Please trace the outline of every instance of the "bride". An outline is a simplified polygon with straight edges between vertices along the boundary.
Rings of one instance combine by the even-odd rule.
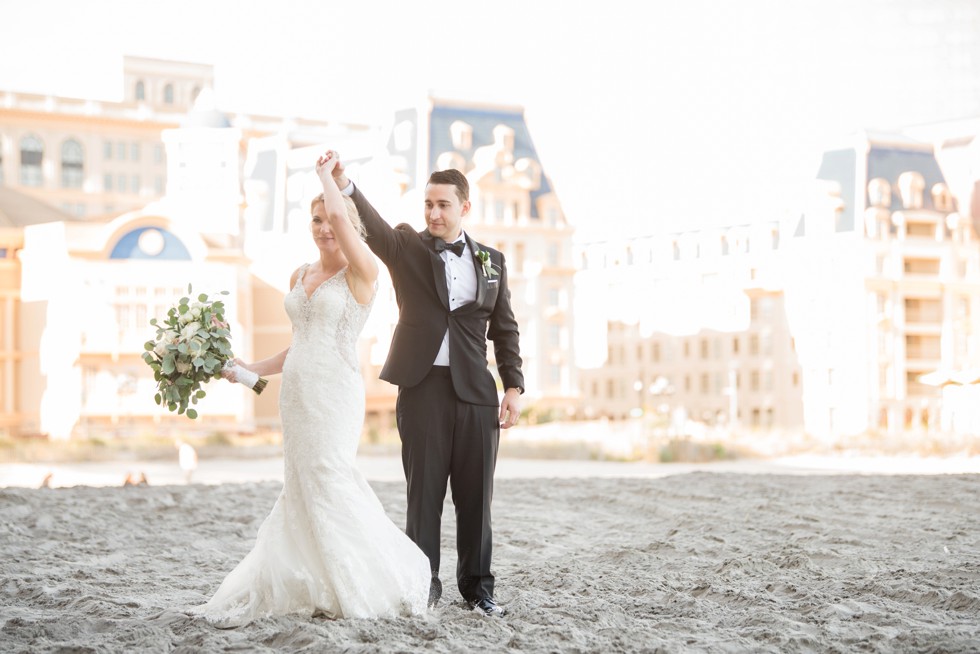
[[[424,613],[429,595],[431,574],[427,557],[386,515],[381,504],[354,464],[363,418],[365,398],[355,345],[375,298],[378,265],[362,240],[362,225],[351,200],[342,196],[331,176],[337,157],[320,157],[316,168],[323,184],[323,193],[312,201],[311,231],[320,254],[319,260],[299,267],[292,275],[284,306],[293,326],[290,348],[254,364],[235,363],[261,376],[283,373],[280,401],[284,457],[284,486],[271,512],[260,527],[253,550],[229,574],[208,602],[191,610],[222,627],[241,626],[263,616],[301,613],[305,615],[323,614],[333,618],[360,618]]]

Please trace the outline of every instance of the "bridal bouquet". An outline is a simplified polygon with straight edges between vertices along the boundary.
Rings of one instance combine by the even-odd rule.
[[[149,321],[157,330],[156,338],[145,343],[144,361],[153,369],[158,390],[154,398],[158,405],[165,404],[169,410],[195,418],[199,415],[189,404],[195,404],[206,395],[201,385],[220,375],[225,366],[235,371],[237,380],[243,382],[258,394],[265,388],[267,381],[240,367],[228,365],[233,356],[229,340],[230,332],[224,318],[224,304],[219,300],[212,300],[205,294],[200,294],[193,303],[189,297],[182,297],[176,305],[168,310],[167,317],[160,322],[155,318]],[[222,291],[220,295],[227,295],[228,291]],[[188,296],[192,288],[188,284]]]

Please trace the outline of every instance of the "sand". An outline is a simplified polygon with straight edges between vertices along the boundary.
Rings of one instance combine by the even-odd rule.
[[[271,508],[280,487],[278,481],[138,487],[0,488],[0,650],[15,652],[243,652],[302,651],[387,652],[415,651],[606,652],[980,652],[980,475],[743,474],[736,472],[690,472],[665,476],[543,478],[512,476],[497,480],[494,508],[497,599],[511,611],[504,620],[488,619],[466,610],[452,580],[455,563],[452,508],[447,502],[443,536],[444,601],[424,618],[334,621],[301,617],[268,618],[239,629],[219,630],[179,612],[180,607],[203,602],[251,546],[259,524]],[[404,522],[403,485],[395,480],[371,482],[397,525]]]

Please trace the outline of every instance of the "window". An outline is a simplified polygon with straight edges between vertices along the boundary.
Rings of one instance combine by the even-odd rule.
[[[141,149],[139,143],[132,143],[130,147],[130,159],[134,161],[139,161],[141,154]]]
[[[145,101],[145,83],[141,80],[136,83],[135,90],[135,99],[138,101]]]
[[[83,150],[81,144],[74,140],[66,140],[62,146],[62,186],[66,188],[80,188],[83,183]]]
[[[755,392],[759,391],[760,383],[760,375],[758,370],[754,370],[750,372],[750,379],[749,386],[751,391]]]
[[[3,182],[3,140],[4,139],[0,138],[0,184],[4,183]]]
[[[549,364],[549,382],[554,385],[560,384],[561,380],[561,366],[557,364]]]
[[[560,347],[561,341],[561,325],[552,323],[548,325],[548,338],[549,346],[554,347]]]
[[[154,163],[158,164],[163,162],[164,158],[164,150],[162,145],[156,144],[154,147]]]
[[[127,192],[127,179],[125,175],[119,175],[117,183],[118,185],[117,190],[120,192]]]
[[[104,141],[104,159],[109,160],[113,159],[113,145],[111,141]]]
[[[749,336],[749,353],[752,357],[758,355],[759,351],[759,338],[757,334],[753,334]]]
[[[660,342],[654,342],[652,345],[652,358],[653,362],[659,362],[661,357],[660,346]]]
[[[703,394],[708,394],[710,391],[710,379],[708,373],[702,373],[700,376],[700,392]]]
[[[21,184],[25,186],[41,186],[43,179],[42,175],[43,145],[40,139],[36,136],[30,135],[22,139],[20,144],[21,158]]]
[[[192,97],[191,95],[192,102],[196,100],[200,94],[201,88],[197,86],[195,86],[192,91]]]
[[[174,104],[174,89],[172,84],[167,84],[164,88],[163,96],[163,100],[165,104]]]
[[[738,354],[739,352],[739,339],[736,335],[734,338],[733,336],[732,348],[733,354]]]
[[[557,267],[559,264],[559,249],[558,244],[553,242],[549,242],[547,248],[547,262],[548,266],[553,267]]]
[[[126,144],[123,142],[117,143],[116,152],[117,158],[120,160],[126,160],[126,149],[127,151]]]
[[[709,358],[709,342],[707,338],[702,338],[700,341],[700,359],[705,360]]]
[[[107,173],[104,177],[104,191],[108,192],[113,190],[113,176]]]
[[[553,287],[548,289],[547,294],[547,305],[551,307],[558,307],[559,305],[560,293],[558,288]]]

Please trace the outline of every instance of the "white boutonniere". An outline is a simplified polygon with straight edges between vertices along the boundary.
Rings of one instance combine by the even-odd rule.
[[[475,255],[481,265],[484,276],[489,279],[490,278],[499,274],[494,270],[491,262],[489,252],[480,249]]]

